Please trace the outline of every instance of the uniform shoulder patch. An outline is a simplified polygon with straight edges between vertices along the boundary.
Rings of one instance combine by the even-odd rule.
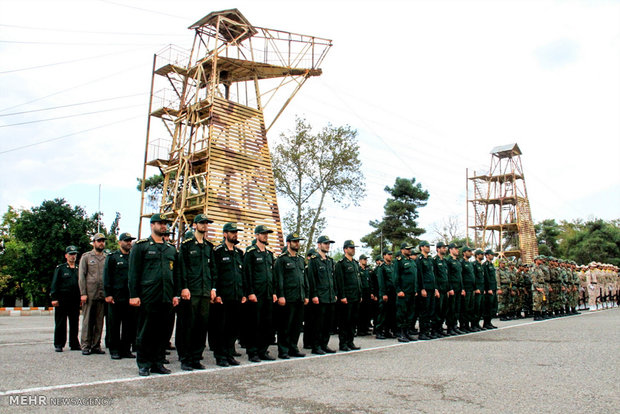
[[[246,249],[246,253],[248,253],[257,249],[255,245],[253,245],[251,246]]]
[[[224,245],[225,244],[221,244],[217,245],[214,249],[215,250],[220,250]]]
[[[398,256],[397,260],[399,261],[402,260],[402,256]]]
[[[143,243],[148,241],[148,238],[142,238],[144,239],[140,239],[135,242],[135,244],[138,244]]]
[[[185,240],[181,243],[184,244],[185,244],[195,239],[192,238],[189,238]]]

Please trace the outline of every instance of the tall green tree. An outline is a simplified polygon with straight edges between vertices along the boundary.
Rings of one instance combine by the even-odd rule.
[[[10,218],[12,238],[0,260],[0,268],[9,275],[15,284],[15,294],[24,298],[25,303],[44,304],[49,303],[49,288],[56,265],[63,262],[66,245],[76,245],[81,253],[91,249],[90,239],[97,229],[97,222],[88,216],[83,208],[78,206],[72,207],[63,199],[45,200],[40,206],[27,210],[19,211],[17,217]]]
[[[325,203],[329,199],[336,204],[346,208],[351,204],[356,205],[365,197],[364,178],[359,157],[359,145],[357,141],[357,131],[348,126],[333,126],[329,123],[317,134],[312,134],[312,128],[305,119],[297,117],[295,132],[281,135],[281,141],[273,148],[272,161],[277,192],[288,199],[293,206],[293,211],[284,217],[285,231],[298,233],[307,237],[306,250],[312,245],[325,223],[324,215]]]
[[[416,182],[415,178],[410,179],[397,177],[393,187],[386,186],[384,190],[390,195],[384,206],[384,215],[381,221],[375,220],[368,222],[375,230],[360,239],[367,246],[373,248],[373,254],[377,254],[383,249],[390,246],[398,246],[404,241],[416,244],[419,242],[419,236],[425,233],[425,229],[418,227],[417,219],[419,215],[419,209],[426,206],[429,196],[428,191],[423,189],[421,184]]]
[[[145,193],[145,200],[146,204],[155,209],[159,208],[160,203],[163,192],[164,178],[163,174],[155,174],[144,179]],[[142,191],[142,178],[136,178],[138,183],[137,184],[137,190]]]
[[[566,259],[575,260],[576,262],[584,264],[594,261],[612,264],[616,266],[620,266],[620,220],[605,221],[601,219],[597,219],[581,223],[582,222],[565,223],[566,230],[558,247],[559,257]]]
[[[535,224],[535,230],[537,239],[539,246],[539,254],[547,256],[554,256],[558,254],[558,248],[560,240],[560,236],[563,232],[562,227],[557,223],[555,219],[547,219]]]

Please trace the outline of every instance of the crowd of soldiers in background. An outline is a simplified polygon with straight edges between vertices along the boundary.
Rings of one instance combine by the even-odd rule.
[[[301,237],[294,233],[287,236],[285,249],[277,258],[268,247],[270,229],[262,225],[256,226],[253,243],[243,251],[236,246],[238,229],[235,223],[225,223],[221,245],[215,246],[205,238],[210,219],[202,214],[195,217],[193,231],[186,233],[178,251],[169,241],[168,220],[160,213],[151,217],[151,236],[137,241],[127,232],[119,236],[119,251],[104,253],[105,235],[98,233],[93,238],[93,250],[83,254],[77,266],[77,250],[73,245],[66,248],[66,262],[56,268],[51,287],[52,304],[55,308],[54,350],[61,353],[67,341],[67,319],[69,323],[69,347],[86,355],[106,353],[101,348],[103,321],[107,317],[105,343],[113,359],[136,358],[140,376],[171,373],[166,367],[176,318],[175,344],[182,370],[206,369],[202,362],[207,342],[218,366],[238,365],[237,341],[246,351],[249,361],[257,363],[276,359],[268,351],[269,345],[277,344],[278,358],[304,357],[298,346],[303,331],[303,347],[318,355],[338,352],[329,346],[332,334],[338,333],[338,351],[345,352],[360,349],[354,342],[355,336],[375,335],[377,339],[397,338],[401,342],[427,340],[497,328],[491,323],[493,318],[504,320],[532,317],[536,320],[575,314],[581,309],[617,306],[620,299],[617,267],[596,263],[582,265],[539,255],[531,265],[496,257],[494,252],[438,242],[433,256],[429,242],[421,241],[417,247],[404,242],[398,251],[385,250],[370,263],[366,254],[355,258],[355,243],[350,239],[343,243],[343,258],[336,262],[328,255],[334,240],[322,235],[306,257],[299,255]],[[78,341],[78,323],[81,306],[83,315],[82,333]]]

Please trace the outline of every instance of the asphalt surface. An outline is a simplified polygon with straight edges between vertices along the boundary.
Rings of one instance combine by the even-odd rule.
[[[254,364],[248,362],[245,356],[238,358],[243,365],[229,368],[216,367],[210,352],[206,356],[207,371],[182,372],[175,354],[170,356],[172,375],[139,377],[134,360],[112,361],[108,354],[85,356],[75,351],[53,352],[53,317],[0,317],[0,412],[121,412],[125,413],[168,412],[312,413],[323,412],[405,412],[438,413],[448,412],[505,413],[575,412],[602,413],[618,412],[620,393],[618,379],[620,372],[620,310],[616,309],[584,313],[580,315],[537,322],[530,319],[495,323],[501,329],[435,340],[400,344],[393,340],[380,341],[370,337],[356,338],[361,351]],[[329,345],[337,348],[337,338],[333,336]]]

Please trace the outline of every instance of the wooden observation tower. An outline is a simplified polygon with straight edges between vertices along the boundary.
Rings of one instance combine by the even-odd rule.
[[[521,151],[516,143],[494,148],[491,152],[491,166],[488,174],[475,174],[471,177],[467,176],[468,188],[468,204],[472,204],[473,225],[469,225],[470,215],[468,210],[468,229],[474,230],[474,242],[477,247],[495,249],[501,257],[518,257],[525,263],[533,263],[533,259],[538,253],[538,248],[533,221],[531,215],[521,160]]]
[[[237,9],[210,13],[189,27],[196,34],[190,51],[171,46],[155,55],[154,59],[143,177],[139,234],[143,223],[155,212],[166,213],[173,221],[172,229],[177,242],[191,226],[195,215],[203,213],[213,220],[208,237],[212,240],[219,240],[224,222],[238,223],[240,245],[250,245],[255,225],[262,224],[274,230],[271,241],[275,250],[284,245],[267,136],[268,131],[308,78],[321,75],[320,66],[331,45],[331,40],[253,26]],[[145,194],[144,181],[154,173],[163,175],[160,198]]]

